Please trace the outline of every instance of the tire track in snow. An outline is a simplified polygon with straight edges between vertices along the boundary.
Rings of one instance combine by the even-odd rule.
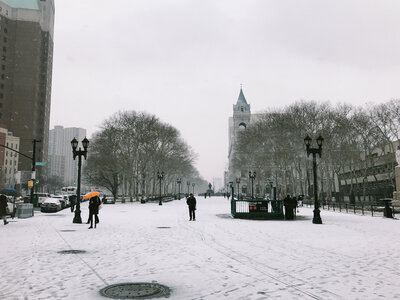
[[[78,253],[74,253],[74,255],[76,255],[91,271],[107,286],[109,285],[105,279],[99,275],[97,271],[86,262]],[[60,233],[61,232],[57,231],[52,225],[52,227],[71,250],[75,250],[72,247]]]
[[[263,263],[256,261],[252,258],[242,253],[239,253],[232,249],[227,247],[220,243],[211,235],[203,232],[188,225],[181,219],[179,221],[181,226],[199,235],[200,239],[211,248],[225,256],[230,258],[238,263],[250,268],[260,273],[285,286],[290,289],[293,289],[300,293],[305,295],[313,299],[320,300],[324,298],[312,293],[298,287],[298,284],[292,284],[277,277],[288,277],[302,283],[302,285],[306,285],[309,283],[297,278],[290,274],[277,270]],[[328,293],[332,296],[338,299],[342,299],[342,297],[332,292],[328,291],[324,289],[325,290],[319,290],[323,293]],[[256,266],[261,266],[279,274],[276,275],[262,270]],[[260,279],[255,281],[261,281]],[[202,296],[201,298],[206,296]]]

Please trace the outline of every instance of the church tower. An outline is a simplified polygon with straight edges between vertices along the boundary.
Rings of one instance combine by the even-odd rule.
[[[250,125],[251,113],[250,108],[250,104],[248,104],[241,88],[236,104],[233,105],[233,117],[229,117],[229,142],[228,157],[229,161],[228,172],[226,180],[227,182],[231,181],[235,182],[235,177],[240,176],[240,170],[238,170],[239,174],[234,174],[236,173],[232,166],[232,162],[234,155],[234,146],[236,142],[239,131],[244,130]]]

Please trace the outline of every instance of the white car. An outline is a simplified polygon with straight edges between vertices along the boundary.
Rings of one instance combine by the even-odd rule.
[[[35,192],[34,197],[37,197],[37,206],[41,207],[41,205],[46,198],[50,197],[50,194],[46,193],[36,193]]]
[[[12,216],[10,217],[13,218],[14,218],[16,214],[16,203],[14,203],[14,201],[12,197],[7,197],[8,212],[8,215]]]
[[[42,202],[41,207],[41,212],[57,212],[61,210],[62,209],[62,205],[60,199],[56,198],[47,198]]]
[[[54,198],[59,199],[60,203],[61,201],[61,208],[63,209],[70,206],[70,204],[69,197],[66,195],[52,195],[51,198]]]

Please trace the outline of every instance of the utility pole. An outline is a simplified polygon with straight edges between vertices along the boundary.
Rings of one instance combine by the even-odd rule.
[[[39,140],[33,139],[33,146],[32,163],[32,176],[31,174],[32,184],[33,184],[31,189],[30,200],[31,198],[31,203],[35,203],[33,202],[34,190],[36,178],[35,170],[36,160],[36,143],[41,142],[41,140]]]

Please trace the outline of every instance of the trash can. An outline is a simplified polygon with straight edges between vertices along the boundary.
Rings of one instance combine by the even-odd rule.
[[[33,204],[31,203],[21,203],[17,205],[17,217],[20,218],[29,218],[33,216],[34,214]]]

